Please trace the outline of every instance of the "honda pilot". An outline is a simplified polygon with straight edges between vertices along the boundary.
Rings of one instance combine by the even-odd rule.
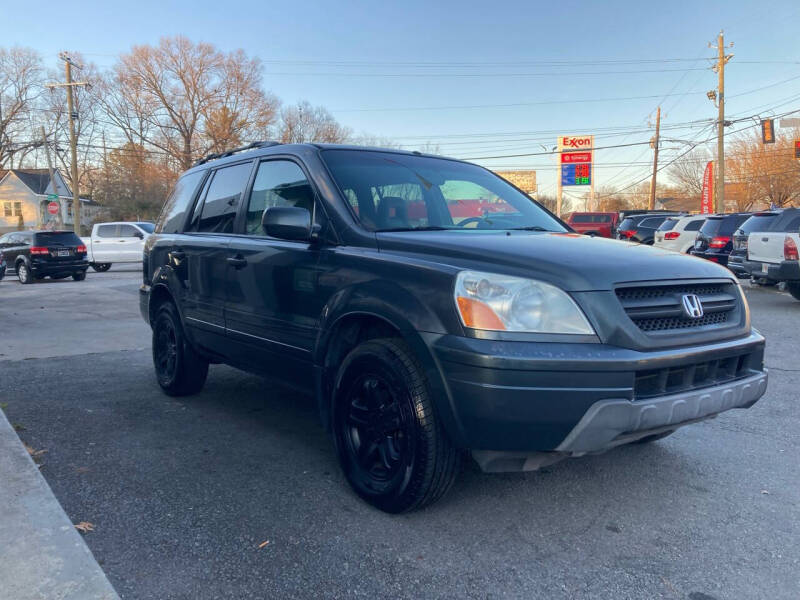
[[[323,426],[329,430],[345,477],[358,495],[381,510],[395,513],[416,509],[438,500],[451,486],[465,457],[471,455],[485,471],[531,470],[567,458],[664,438],[681,426],[711,418],[728,409],[750,407],[765,393],[764,338],[751,327],[748,305],[735,277],[720,265],[649,247],[579,235],[517,188],[479,165],[418,153],[332,145],[258,143],[203,160],[180,177],[145,247],[140,309],[152,329],[152,353],[157,381],[166,394],[180,396],[201,392],[211,364],[221,363],[284,380],[314,392]],[[463,206],[481,206],[477,216],[464,216]]]

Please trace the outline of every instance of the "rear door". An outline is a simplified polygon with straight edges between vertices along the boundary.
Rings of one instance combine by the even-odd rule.
[[[185,325],[194,329],[197,340],[202,344],[207,340],[215,346],[216,337],[225,336],[225,308],[228,248],[239,204],[252,170],[253,160],[220,167],[211,172],[197,200],[186,232],[171,251],[173,258],[178,258],[183,265],[179,272],[183,278],[182,302]]]

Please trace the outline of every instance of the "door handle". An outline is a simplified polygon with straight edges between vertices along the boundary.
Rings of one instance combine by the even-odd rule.
[[[232,266],[237,269],[241,269],[247,265],[247,260],[239,255],[234,257],[228,257],[227,260],[228,264]]]
[[[769,240],[769,238],[767,237],[762,237],[761,240],[763,242],[768,242]]]

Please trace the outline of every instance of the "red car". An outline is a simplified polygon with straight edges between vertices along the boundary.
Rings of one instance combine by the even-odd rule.
[[[619,213],[615,212],[573,212],[566,217],[565,222],[571,226],[576,232],[584,234],[609,238],[613,238],[619,221]]]

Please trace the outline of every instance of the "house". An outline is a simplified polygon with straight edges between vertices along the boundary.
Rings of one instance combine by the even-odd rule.
[[[18,169],[0,170],[0,234],[19,229],[21,215],[24,229],[33,229],[57,225],[70,229],[73,227],[72,208],[72,193],[67,183],[58,170],[53,171],[57,190],[53,190],[48,169]],[[103,212],[103,207],[88,199],[82,198],[81,223],[86,226],[93,222]],[[51,194],[57,194],[60,207],[60,214],[50,215],[46,209]]]

